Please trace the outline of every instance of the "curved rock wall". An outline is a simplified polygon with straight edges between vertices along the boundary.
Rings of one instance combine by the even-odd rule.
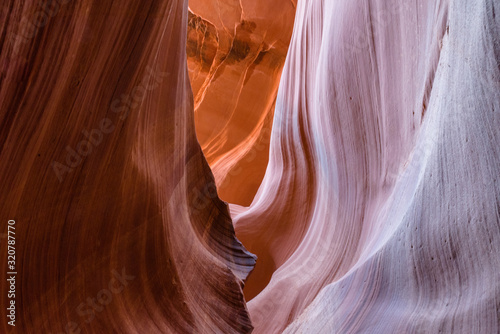
[[[498,270],[500,206],[499,197],[499,119],[500,95],[498,2],[481,1],[474,4],[464,1],[325,1],[299,1],[293,35],[278,94],[271,140],[269,165],[256,197],[249,208],[234,207],[234,219],[237,236],[259,259],[246,287],[250,314],[256,333],[370,333],[411,333],[415,332],[484,333],[498,332]]]
[[[195,136],[193,102],[186,62],[186,48],[188,16],[187,1],[87,1],[52,3],[46,14],[37,2],[8,1],[0,23],[2,75],[0,85],[1,125],[0,211],[3,220],[16,220],[17,260],[17,316],[16,333],[249,333],[252,328],[242,294],[242,284],[256,260],[245,250],[235,237],[227,205],[218,199],[212,175]],[[2,282],[0,332],[7,333],[11,328],[5,320],[7,297]],[[1,255],[1,268],[7,268],[6,257]],[[6,255],[7,247],[2,239],[1,253]],[[6,283],[6,271],[2,269],[0,277]],[[209,197],[200,198],[199,193],[210,193]],[[2,224],[2,233],[7,233],[7,225]]]
[[[2,221],[16,220],[16,328],[1,321],[1,333],[347,333],[499,333],[500,257],[500,134],[500,9],[497,0],[424,0],[198,1],[163,0],[131,1],[62,0],[43,2],[7,0],[0,14],[0,212]],[[1,224],[0,267],[7,268],[7,224]],[[9,304],[7,270],[2,269],[0,303]],[[2,305],[0,317],[5,320],[8,310]]]

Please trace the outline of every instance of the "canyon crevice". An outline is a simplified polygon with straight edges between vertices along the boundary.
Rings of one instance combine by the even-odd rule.
[[[7,270],[1,270],[1,333],[496,333],[500,331],[500,25],[498,1],[431,0],[417,1],[237,0],[55,1],[42,2],[6,0],[0,15],[0,268],[9,268],[9,221],[15,221],[16,327],[8,324]]]

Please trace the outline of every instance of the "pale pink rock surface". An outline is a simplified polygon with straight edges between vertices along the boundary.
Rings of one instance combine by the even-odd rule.
[[[293,36],[279,88],[270,147],[270,161],[261,187],[249,208],[236,207],[232,209],[237,237],[260,259],[247,284],[262,292],[247,303],[256,333],[396,333],[418,332],[493,333],[499,332],[500,232],[499,174],[500,84],[499,7],[496,1],[317,1],[298,2]]]

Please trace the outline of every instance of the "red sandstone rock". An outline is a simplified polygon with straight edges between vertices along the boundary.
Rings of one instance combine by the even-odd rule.
[[[1,122],[0,212],[3,233],[7,233],[7,219],[16,221],[17,318],[15,333],[58,333],[63,331],[89,333],[248,333],[252,329],[243,298],[242,283],[256,260],[236,240],[226,204],[218,199],[212,175],[195,136],[193,102],[186,63],[187,1],[98,1],[86,0],[61,5],[47,23],[21,39],[9,38],[29,27],[39,9],[37,2],[10,1],[2,15],[0,35],[8,38],[2,40],[0,90]],[[2,282],[1,333],[12,331],[6,320],[7,296]],[[6,283],[7,247],[2,238],[0,280]]]

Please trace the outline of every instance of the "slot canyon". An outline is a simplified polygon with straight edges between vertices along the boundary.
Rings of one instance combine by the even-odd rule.
[[[0,333],[168,333],[341,334],[368,333],[500,333],[500,2],[496,0],[149,0],[25,0],[3,0],[0,16],[0,242],[1,316]]]

